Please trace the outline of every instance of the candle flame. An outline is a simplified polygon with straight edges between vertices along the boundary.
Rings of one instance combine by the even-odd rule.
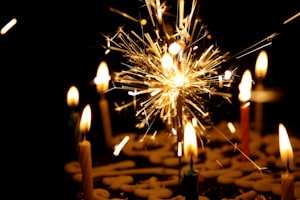
[[[81,133],[85,133],[89,132],[91,123],[91,108],[89,104],[87,104],[84,108],[83,112],[82,113],[80,124],[80,131]]]
[[[68,91],[67,94],[67,105],[70,107],[74,107],[78,106],[79,102],[79,92],[76,86],[71,86]]]
[[[267,72],[268,64],[268,57],[266,51],[264,51],[264,50],[260,52],[257,58],[255,68],[255,74],[257,79],[261,79],[265,78]]]
[[[246,69],[242,77],[242,79],[239,85],[239,90],[240,92],[238,97],[240,101],[245,102],[249,100],[250,100],[251,96],[252,82],[252,78],[251,73],[249,69]]]
[[[102,61],[99,65],[97,72],[97,74],[94,80],[94,81],[96,85],[97,91],[101,94],[105,92],[108,88],[109,87],[109,83],[110,77],[108,67],[106,62],[104,61]]]
[[[197,138],[196,133],[194,127],[191,122],[187,122],[184,129],[184,141],[183,139],[184,147],[184,151],[185,157],[193,156],[197,156],[198,154],[197,142]]]
[[[279,140],[280,154],[282,162],[286,165],[287,169],[288,169],[289,166],[292,166],[293,162],[293,152],[291,144],[289,140],[289,138],[285,127],[281,122],[279,125]]]

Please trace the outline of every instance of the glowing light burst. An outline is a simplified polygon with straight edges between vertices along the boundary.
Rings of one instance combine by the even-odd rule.
[[[205,130],[205,123],[210,121],[209,101],[212,96],[220,96],[229,102],[231,95],[225,88],[230,86],[233,79],[232,72],[222,69],[221,65],[230,53],[222,53],[220,49],[212,43],[208,30],[198,17],[197,8],[197,1],[192,2],[190,13],[184,18],[177,16],[174,21],[164,17],[168,7],[163,3],[158,0],[145,0],[145,3],[153,29],[149,32],[144,33],[145,24],[141,24],[143,34],[139,35],[132,29],[128,34],[121,27],[113,37],[107,37],[107,49],[113,50],[121,52],[126,60],[122,65],[127,66],[126,70],[116,72],[112,80],[113,86],[111,90],[119,89],[126,90],[136,100],[116,107],[118,111],[133,105],[137,105],[136,112],[136,116],[139,121],[136,126],[139,128],[150,127],[154,123],[155,119],[159,118],[169,127],[175,128],[182,127],[186,119],[196,119],[196,124],[201,130]],[[118,9],[118,14],[124,15]],[[180,7],[180,14],[184,8]],[[145,19],[140,21],[145,23]]]

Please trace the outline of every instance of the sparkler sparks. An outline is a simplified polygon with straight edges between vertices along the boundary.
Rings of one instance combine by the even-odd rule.
[[[105,39],[109,40],[107,49],[113,50],[121,52],[127,61],[121,64],[128,68],[115,73],[112,80],[113,86],[110,90],[120,89],[128,91],[128,95],[134,96],[136,100],[116,108],[117,111],[137,104],[136,117],[139,121],[136,126],[140,128],[148,127],[148,131],[155,120],[159,118],[169,127],[179,130],[187,118],[192,118],[196,119],[196,126],[200,127],[200,132],[205,130],[205,123],[209,123],[210,119],[210,115],[209,102],[212,96],[220,96],[230,102],[231,95],[225,88],[230,86],[233,79],[232,72],[224,70],[221,65],[228,57],[229,53],[222,53],[220,49],[211,42],[209,33],[205,26],[198,17],[196,0],[192,2],[190,13],[183,18],[183,8],[180,8],[180,17],[178,17],[179,13],[177,13],[177,19],[173,21],[168,17],[166,22],[164,15],[168,9],[166,5],[158,0],[145,0],[145,6],[149,15],[153,30],[139,35],[133,30],[127,33],[121,27],[113,37]],[[146,25],[141,23],[142,30]],[[183,1],[181,1],[180,6],[183,6]],[[180,22],[176,21],[180,18]]]

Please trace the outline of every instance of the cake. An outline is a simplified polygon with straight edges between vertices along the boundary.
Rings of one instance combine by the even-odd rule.
[[[238,123],[233,123],[236,128],[235,133],[229,131],[228,127],[228,123],[224,121],[215,126],[208,128],[207,135],[204,136],[203,145],[199,144],[198,159],[194,161],[193,168],[198,171],[198,199],[281,199],[281,176],[286,170],[281,160],[279,150],[278,133],[271,133],[263,135],[254,131],[250,130],[250,153],[249,157],[246,161],[242,159],[242,155],[238,148],[240,140],[240,131]],[[137,200],[150,199],[170,199],[174,200],[185,199],[185,197],[182,193],[182,181],[184,174],[190,167],[190,162],[183,157],[177,157],[177,137],[167,131],[160,131],[152,134],[142,135],[130,132],[119,134],[113,138],[113,144],[118,145],[126,136],[128,140],[118,155],[106,155],[111,159],[93,158],[99,160],[98,164],[93,166],[94,190],[94,195],[95,199],[129,199]],[[78,161],[74,160],[65,164],[67,199],[81,199],[82,191],[82,177],[80,165]],[[299,160],[295,159],[295,164],[289,172],[294,175],[294,199],[300,199],[300,166]],[[294,158],[296,158],[300,156],[299,138],[290,136],[290,141],[293,148]]]

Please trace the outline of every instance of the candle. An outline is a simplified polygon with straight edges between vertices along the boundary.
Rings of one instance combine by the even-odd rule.
[[[249,137],[250,125],[250,102],[249,102],[251,95],[252,79],[250,70],[246,70],[243,75],[242,78],[240,85],[239,83],[239,88],[240,92],[238,97],[241,103],[240,110],[240,117],[241,137],[241,148],[243,153],[243,157],[242,157],[244,161],[248,159],[244,156],[248,156],[250,151],[249,149],[250,135]]]
[[[282,162],[285,164],[286,168],[286,172],[281,175],[281,200],[290,200],[294,199],[294,175],[293,175],[289,173],[289,168],[294,165],[293,164],[293,154],[292,147],[290,143],[286,129],[282,123],[280,123],[279,126],[279,138],[280,154]]]
[[[262,81],[265,77],[267,72],[268,64],[268,59],[266,51],[264,51],[264,50],[260,52],[257,58],[255,68],[255,75],[257,80],[255,90],[261,92],[263,92],[264,88]],[[261,132],[263,128],[262,126],[263,122],[263,103],[258,101],[255,104],[255,116],[254,120],[255,128],[258,132]]]
[[[182,29],[184,28],[183,24],[184,12],[184,0],[179,0],[179,28]]]
[[[72,85],[69,89],[67,93],[67,103],[68,107],[72,109],[69,120],[69,125],[73,127],[76,125],[79,115],[79,114],[76,110],[77,107],[79,103],[79,92],[76,86]]]
[[[99,66],[97,71],[97,75],[94,81],[96,85],[97,90],[100,95],[99,105],[102,121],[103,130],[104,136],[105,141],[108,148],[112,148],[112,129],[110,115],[110,111],[109,104],[104,94],[107,90],[109,85],[110,76],[109,75],[108,67],[105,61],[102,61]]]
[[[79,150],[78,147],[78,142],[80,141],[79,124],[80,119],[79,116],[80,115],[77,109],[79,102],[79,92],[76,86],[72,85],[69,89],[67,93],[67,104],[68,106],[71,110],[70,115],[68,120],[68,124],[70,129],[70,131],[72,134],[74,143],[73,143],[76,155],[75,155],[77,159],[78,157]]]
[[[197,137],[195,131],[195,130],[191,122],[187,122],[184,129],[184,137],[183,141],[184,147],[184,155],[186,159],[190,159],[190,169],[184,172],[183,182],[182,187],[183,185],[183,194],[187,200],[198,200],[198,178],[199,174],[197,170],[193,169],[193,158],[198,156],[197,141]]]
[[[86,105],[83,111],[80,123],[80,131],[83,135],[83,139],[79,144],[79,150],[80,154],[79,155],[79,160],[82,172],[82,184],[84,200],[93,200],[93,190],[94,188],[93,184],[92,165],[91,150],[91,146],[90,142],[86,139],[86,135],[89,131],[90,130],[91,118],[91,109],[89,104],[87,105]]]

